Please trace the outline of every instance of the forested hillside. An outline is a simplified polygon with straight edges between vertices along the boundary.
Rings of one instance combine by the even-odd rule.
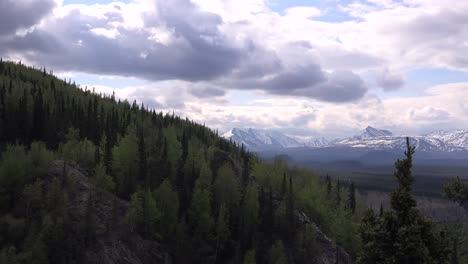
[[[142,105],[118,100],[112,96],[97,94],[91,89],[82,89],[71,82],[58,79],[44,69],[36,69],[16,63],[1,61],[0,66],[0,230],[0,263],[147,263],[162,262],[185,263],[317,263],[351,262],[350,256],[326,237],[322,231],[347,250],[353,258],[359,249],[358,224],[363,210],[356,201],[354,186],[346,187],[338,182],[322,179],[307,170],[289,168],[280,160],[270,164],[260,162],[243,148],[217,136],[217,133],[203,126],[170,114],[159,113]]]

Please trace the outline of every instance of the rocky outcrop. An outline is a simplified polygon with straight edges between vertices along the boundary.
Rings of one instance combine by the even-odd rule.
[[[314,231],[315,237],[315,242],[313,250],[317,255],[314,263],[319,264],[352,264],[353,261],[350,255],[340,246],[335,243],[313,222],[309,219],[305,213],[299,210],[295,210],[295,215],[296,227],[298,228],[298,232],[302,232],[306,229],[307,225],[311,227]],[[279,193],[273,192],[273,206],[275,210],[280,206],[281,200],[281,196]]]
[[[79,226],[86,217],[87,211],[92,205],[94,227],[96,235],[92,245],[83,250],[84,263],[99,264],[124,264],[171,263],[171,259],[169,255],[162,245],[155,241],[145,239],[136,233],[128,229],[123,221],[128,207],[127,202],[120,199],[110,193],[97,188],[92,184],[86,175],[86,171],[83,170],[73,162],[64,162],[59,160],[51,163],[47,171],[44,181],[50,184],[55,177],[61,181],[67,181],[64,183],[68,196],[67,214],[73,226]],[[80,234],[74,234],[70,237],[80,237]],[[79,232],[79,228],[76,229],[69,232]]]
[[[91,204],[93,209],[94,223],[96,238],[92,245],[83,250],[84,263],[99,264],[134,264],[161,263],[168,264],[172,263],[171,256],[160,243],[152,240],[146,240],[136,233],[129,230],[124,221],[128,206],[127,202],[118,198],[112,194],[95,187],[87,176],[87,172],[82,169],[73,162],[64,162],[59,160],[51,163],[43,180],[49,186],[55,177],[65,186],[68,196],[67,214],[72,224],[79,227],[85,218]],[[337,245],[321,231],[319,227],[314,223],[301,211],[294,211],[299,233],[309,225],[315,232],[315,246],[314,251],[318,253],[314,263],[321,264],[351,264],[352,260],[348,253],[341,247]],[[240,175],[241,167],[233,162],[230,158],[221,151],[217,157],[222,160],[231,162],[236,172]],[[281,204],[281,196],[277,193],[273,193],[273,205],[275,209]],[[80,237],[79,233],[70,235],[72,237]],[[71,232],[80,232],[78,228]]]
[[[296,219],[302,226],[309,225],[312,227],[315,232],[315,239],[317,248],[316,251],[318,254],[316,261],[317,264],[349,264],[353,263],[352,259],[348,253],[341,247],[335,244],[331,239],[327,237],[315,223],[311,222],[307,216],[302,212],[296,210]]]

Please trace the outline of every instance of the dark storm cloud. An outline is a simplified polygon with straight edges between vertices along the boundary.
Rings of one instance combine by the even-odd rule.
[[[46,15],[52,10],[56,3],[52,0],[0,0],[0,36],[13,34],[19,29],[28,28],[36,24]]]
[[[320,66],[313,64],[306,67],[299,67],[293,70],[286,71],[278,74],[272,78],[265,81],[261,84],[265,88],[270,91],[281,94],[283,93],[287,94],[293,91],[313,86],[325,80],[325,78]]]
[[[227,93],[223,90],[218,88],[210,87],[206,87],[204,88],[195,88],[190,91],[191,94],[199,98],[204,99],[202,98],[219,97],[223,96]]]
[[[340,103],[352,101],[362,98],[368,89],[363,80],[357,75],[349,71],[336,71],[327,75],[326,81],[307,89],[301,89],[296,92],[297,95],[302,95],[312,97],[321,100],[329,102]]]
[[[261,89],[272,94],[309,97],[323,101],[337,103],[343,103],[357,100],[363,97],[368,88],[362,79],[357,75],[349,71],[336,71],[330,74],[323,71],[319,65],[312,64],[310,65],[279,73],[262,80],[253,79],[249,80],[234,81],[231,85],[237,88],[244,89]]]
[[[166,45],[149,40],[150,34],[142,30],[127,30],[119,27],[119,34],[114,40],[95,34],[89,30],[96,28],[110,29],[108,24],[110,20],[120,19],[119,15],[111,14],[104,18],[89,17],[76,10],[62,18],[58,19],[45,30],[37,30],[23,37],[18,37],[4,45],[11,50],[20,51],[38,51],[27,55],[33,61],[45,62],[51,66],[63,70],[72,70],[90,72],[100,74],[111,74],[138,77],[151,80],[162,80],[173,79],[193,81],[210,80],[229,73],[237,66],[244,52],[241,48],[233,47],[223,35],[218,31],[217,27],[221,22],[221,18],[213,14],[199,11],[188,1],[184,7],[185,1],[178,1],[182,6],[165,5],[166,0],[163,5],[164,15],[156,20],[148,18],[146,23],[148,27],[163,24],[173,29],[176,34],[176,42]],[[182,15],[178,8],[185,10]]]
[[[303,96],[329,102],[344,102],[356,100],[362,97],[367,90],[366,86],[358,76],[348,72],[328,74],[313,60],[302,66],[285,66],[275,51],[261,46],[249,39],[242,43],[236,43],[219,30],[224,23],[221,17],[215,14],[202,11],[189,0],[155,1],[156,12],[148,13],[143,17],[145,29],[129,29],[122,27],[114,27],[116,21],[123,21],[122,15],[114,9],[100,17],[89,16],[76,9],[64,16],[47,22],[47,24],[23,36],[16,36],[0,43],[0,52],[11,52],[20,53],[31,62],[43,65],[56,70],[86,72],[95,74],[129,76],[153,81],[170,80],[181,80],[190,82],[194,85],[190,92],[197,97],[219,97],[225,95],[225,89],[260,89],[272,94]],[[155,41],[151,28],[167,28],[173,35],[170,42],[164,43]],[[310,44],[306,42],[291,42],[288,47],[311,48]],[[208,87],[197,85],[198,82],[208,83]],[[147,102],[159,106],[161,102]],[[106,38],[102,33],[109,33]]]

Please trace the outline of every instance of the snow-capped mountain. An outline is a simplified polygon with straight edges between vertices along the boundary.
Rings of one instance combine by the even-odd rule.
[[[254,150],[263,149],[284,148],[299,147],[303,145],[293,138],[274,130],[267,130],[253,129],[251,128],[247,129],[243,129],[235,128],[228,131],[221,136],[231,140],[244,145],[248,148]]]
[[[356,148],[372,150],[394,150],[398,151],[405,148],[406,140],[406,135],[395,135],[389,131],[368,126],[361,133],[347,138],[330,141],[324,138],[288,136],[280,132],[271,130],[247,129],[241,129],[235,128],[222,135],[223,137],[245,145],[248,148],[252,150],[279,149],[300,147],[321,148],[331,147],[336,148]],[[468,152],[468,131],[458,130],[453,131],[438,131],[422,136],[410,136],[411,141],[418,151],[429,152],[447,152],[456,153],[460,151],[464,152]]]
[[[305,137],[291,136],[304,146],[314,148],[324,147],[329,145],[331,143],[326,138],[322,137],[317,138],[315,137]]]
[[[347,144],[349,143],[356,144],[356,142],[366,141],[369,139],[374,139],[378,138],[381,139],[388,138],[393,136],[393,133],[387,130],[379,129],[369,126],[363,130],[360,134],[347,138],[340,140],[336,140],[332,142],[335,144]]]
[[[369,126],[358,135],[347,138],[341,140],[335,141],[333,145],[336,146],[359,148],[363,148],[375,150],[397,150],[404,149],[406,145],[406,135],[394,135],[391,131],[374,128]],[[452,135],[454,133],[440,132],[440,131],[423,136],[410,136],[410,141],[413,146],[415,146],[418,151],[433,152],[451,152],[468,150],[468,144],[464,146],[455,140],[462,141],[463,137],[458,134]]]
[[[468,131],[461,130],[447,131],[440,130],[434,132],[427,135],[425,136],[427,137],[439,139],[450,145],[464,148],[468,149]]]

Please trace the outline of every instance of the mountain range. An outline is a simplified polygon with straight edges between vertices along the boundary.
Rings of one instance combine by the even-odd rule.
[[[245,146],[252,151],[281,150],[293,148],[355,148],[379,151],[398,151],[404,148],[407,135],[396,135],[390,131],[376,128],[368,126],[359,134],[340,139],[331,140],[321,137],[300,138],[288,135],[275,130],[255,129],[251,128],[247,129],[234,128],[223,134],[222,137],[229,139]],[[468,152],[468,131],[461,130],[449,131],[444,131],[440,130],[429,134],[418,136],[410,136],[411,143],[415,145],[418,151],[427,152],[442,152],[447,153]]]

